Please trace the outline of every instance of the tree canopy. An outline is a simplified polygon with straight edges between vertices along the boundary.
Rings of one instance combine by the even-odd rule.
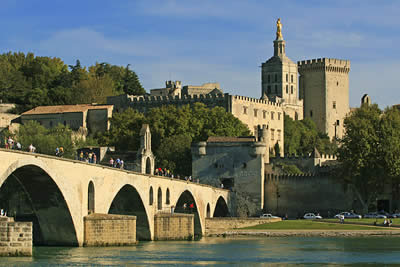
[[[139,147],[139,132],[142,124],[147,122],[150,126],[152,135],[152,149],[155,154],[157,166],[169,169],[175,173],[189,175],[191,172],[191,156],[190,151],[192,142],[206,141],[209,136],[241,136],[250,134],[247,126],[231,114],[226,112],[223,108],[217,107],[210,109],[201,103],[195,103],[192,108],[188,105],[184,106],[178,108],[174,106],[165,106],[151,109],[148,113],[144,115],[132,109],[128,109],[121,113],[115,113],[111,121],[111,127],[110,131],[98,136],[98,140],[100,144],[116,146],[116,149],[127,150],[137,150]]]
[[[385,193],[385,185],[391,185],[393,189],[397,189],[393,192],[399,194],[398,189],[400,180],[400,112],[396,107],[388,108],[383,113],[376,104],[372,105],[364,105],[356,110],[349,116],[344,121],[346,132],[338,151],[339,155],[339,160],[342,164],[342,172],[340,177],[343,177],[344,182],[354,186],[360,194],[360,198],[364,203],[365,207],[372,207],[375,203],[376,198],[381,194]]]
[[[44,57],[35,56],[33,53],[10,53],[0,54],[0,99],[4,102],[14,103],[18,104],[16,112],[22,112],[40,105],[62,105],[84,103],[105,103],[107,96],[116,95],[124,93],[133,94],[144,94],[145,91],[141,85],[138,77],[135,72],[129,69],[129,65],[125,67],[112,65],[105,63],[98,63],[87,68],[82,66],[78,59],[75,65],[66,65],[60,58]]]
[[[332,143],[327,135],[318,131],[316,125],[311,119],[307,118],[303,120],[294,120],[287,115],[285,115],[284,120],[284,138],[285,142],[284,145],[285,153],[290,155],[294,154],[298,155],[311,153],[315,147],[322,153],[327,154],[334,154],[337,148],[336,144]]]

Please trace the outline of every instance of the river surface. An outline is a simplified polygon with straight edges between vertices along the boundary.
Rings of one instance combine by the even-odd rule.
[[[0,258],[0,266],[152,266],[156,265],[171,266],[206,265],[211,266],[283,266],[291,264],[302,266],[332,266],[336,265],[377,266],[400,265],[400,237],[329,238],[313,237],[292,237],[278,238],[264,237],[220,238],[204,238],[199,241],[172,241],[142,242],[135,246],[129,247],[88,248],[52,247],[35,247],[33,257],[23,258]]]

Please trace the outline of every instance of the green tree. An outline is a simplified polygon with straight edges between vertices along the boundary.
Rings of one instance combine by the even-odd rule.
[[[325,134],[318,131],[316,126],[314,122],[309,118],[302,120],[292,120],[289,116],[285,115],[284,120],[284,138],[285,142],[284,146],[286,154],[307,154],[312,153],[315,147],[322,153],[327,154],[335,154],[337,149],[337,145],[329,140],[329,137]]]
[[[339,157],[338,158],[342,164],[341,168],[342,172],[341,176],[345,183],[352,185],[360,194],[360,198],[366,208],[375,200],[379,192],[382,192],[385,181],[384,164],[382,150],[382,139],[385,135],[381,130],[381,122],[382,112],[377,105],[363,105],[344,120],[344,125],[346,129],[346,133],[341,141],[341,145],[338,150]]]

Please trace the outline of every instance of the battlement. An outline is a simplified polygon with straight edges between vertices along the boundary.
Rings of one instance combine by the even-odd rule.
[[[300,183],[304,184],[309,183],[324,182],[332,178],[328,175],[311,173],[295,174],[287,174],[283,175],[271,174],[267,173],[266,175],[265,173],[265,182],[268,183],[279,184]]]
[[[301,72],[311,70],[309,71],[321,70],[333,72],[343,72],[348,73],[350,70],[350,60],[345,60],[330,58],[320,58],[316,59],[299,61],[297,62],[299,71],[301,74]]]
[[[144,95],[138,96],[130,95],[126,95],[128,101],[137,103],[154,102],[172,102],[193,100],[202,99],[220,99],[222,100],[226,98],[226,95],[220,94],[202,94],[200,95],[194,95],[172,96],[152,96]]]
[[[310,153],[309,154],[303,155],[299,155],[291,154],[293,155],[287,154],[283,156],[285,157],[280,157],[281,160],[290,159],[295,159],[299,160],[304,159],[317,158]],[[319,158],[323,160],[337,160],[337,156],[336,155],[328,154],[321,154]]]
[[[281,107],[281,103],[278,103],[266,100],[255,98],[248,97],[244,96],[235,95],[232,97],[236,100],[241,100],[251,102],[263,104],[279,107]]]

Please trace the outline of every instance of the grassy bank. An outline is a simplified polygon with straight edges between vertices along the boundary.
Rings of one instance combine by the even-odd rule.
[[[278,222],[258,225],[250,227],[244,228],[242,229],[263,230],[386,230],[388,229],[393,230],[393,228],[385,227],[361,226],[363,225],[343,224],[333,223],[319,222],[308,220],[285,220]],[[338,220],[333,220],[336,222]]]

